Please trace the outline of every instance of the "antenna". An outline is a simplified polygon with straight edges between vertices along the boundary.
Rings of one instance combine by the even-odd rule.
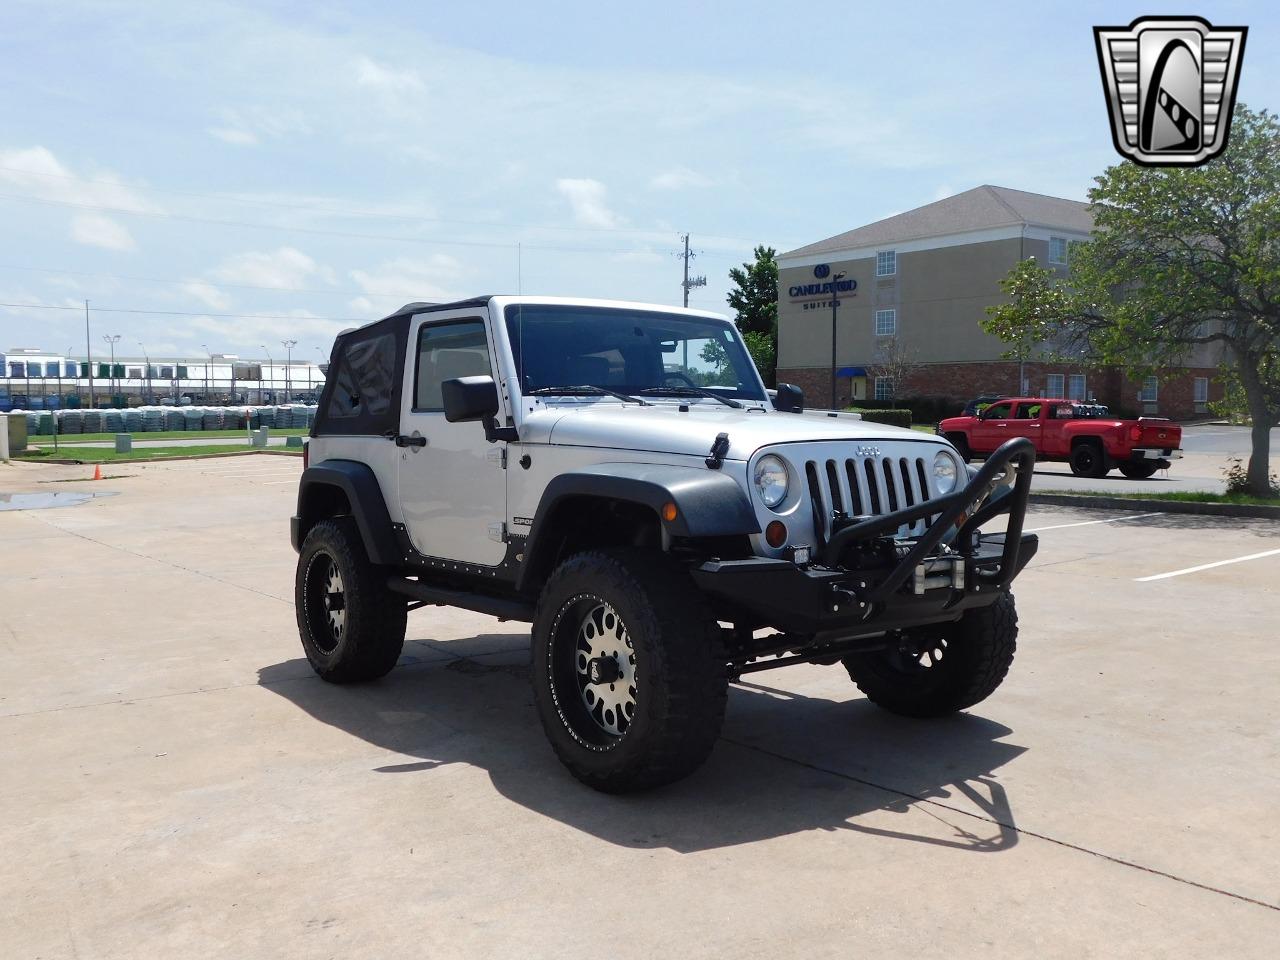
[[[689,262],[697,256],[696,252],[690,250],[689,241],[691,236],[686,231],[681,237],[683,244],[683,252],[675,255],[683,260],[683,280],[681,285],[683,292],[683,305],[686,309],[689,304],[689,291],[693,288],[706,286],[706,276],[689,277]]]

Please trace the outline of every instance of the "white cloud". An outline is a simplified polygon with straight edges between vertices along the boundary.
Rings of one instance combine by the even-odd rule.
[[[228,309],[231,304],[230,298],[216,287],[204,281],[194,280],[183,284],[182,288],[188,295],[204,304],[208,308],[219,311]]]
[[[136,245],[130,233],[126,228],[110,218],[97,214],[77,214],[71,221],[70,235],[75,242],[116,251],[131,251],[136,249]]]
[[[206,129],[210,135],[229,144],[238,145],[255,145],[259,142],[257,136],[252,132],[242,129],[227,127],[211,127]]]
[[[0,149],[0,182],[20,187],[26,195],[55,202],[99,206],[108,206],[136,212],[158,212],[161,208],[139,196],[116,175],[109,172],[92,172],[81,177],[63,163],[49,150],[41,145],[28,148]]]
[[[355,78],[358,85],[394,94],[414,93],[425,91],[425,86],[418,72],[412,69],[398,69],[380,64],[367,57],[363,56],[358,58],[355,64]]]
[[[273,251],[251,251],[235,255],[224,261],[222,265],[210,272],[214,278],[225,283],[288,289],[297,289],[312,281],[332,282],[332,272],[321,266],[309,256],[293,247],[285,246]]]
[[[262,344],[273,345],[284,339],[293,339],[299,342],[293,349],[294,361],[307,360],[316,361],[323,355],[327,361],[326,347],[339,332],[351,324],[325,319],[304,310],[293,310],[286,315],[269,317],[238,317],[230,318],[200,317],[192,318],[186,326],[189,330],[208,334],[213,339],[206,339],[212,348],[216,340],[215,353],[220,349],[238,350],[246,355],[259,356]],[[282,360],[282,350],[272,350],[277,360]]]
[[[578,179],[570,178],[561,178],[556,181],[556,187],[560,194],[569,201],[576,223],[585,226],[607,228],[617,227],[624,222],[606,204],[606,186],[599,181],[587,178]]]
[[[415,301],[444,302],[459,299],[463,296],[458,285],[469,273],[455,257],[437,253],[424,258],[400,257],[366,270],[357,269],[350,272],[351,277],[365,294],[348,303],[352,310],[365,315],[381,315],[406,303]]]
[[[650,188],[658,190],[678,190],[692,188],[704,188],[713,185],[713,181],[708,177],[686,167],[677,167],[661,173],[650,179]]]

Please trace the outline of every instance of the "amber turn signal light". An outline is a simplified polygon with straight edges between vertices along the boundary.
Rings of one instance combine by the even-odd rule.
[[[670,522],[675,520],[677,516],[677,508],[674,502],[667,502],[662,509],[662,516],[665,521]]]

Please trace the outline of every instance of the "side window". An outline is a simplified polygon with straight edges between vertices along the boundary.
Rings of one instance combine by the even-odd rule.
[[[423,325],[419,333],[417,351],[414,402],[414,411],[439,411],[443,409],[441,387],[443,381],[467,376],[492,375],[488,346],[484,322],[478,319]]]
[[[331,418],[346,418],[367,415],[381,415],[389,412],[394,384],[396,349],[393,334],[384,334],[371,339],[351,344],[345,351],[338,366],[334,388],[326,413]]]
[[[993,419],[997,420],[1004,419],[1008,419],[1012,410],[1012,403],[1001,403],[993,404],[984,411],[983,416],[986,419]]]
[[[1017,415],[1017,419],[1039,419],[1041,408],[1041,404],[1030,404],[1024,403],[1019,405]]]

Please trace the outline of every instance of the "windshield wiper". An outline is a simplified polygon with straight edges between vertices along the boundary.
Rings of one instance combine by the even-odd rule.
[[[526,392],[526,396],[577,395],[606,395],[643,406],[652,405],[645,400],[606,388],[593,385],[565,385],[561,386],[547,386]]]
[[[638,392],[649,395],[684,396],[698,396],[711,398],[735,409],[741,409],[743,404],[735,400],[706,389],[694,386],[663,386],[646,388]]]

